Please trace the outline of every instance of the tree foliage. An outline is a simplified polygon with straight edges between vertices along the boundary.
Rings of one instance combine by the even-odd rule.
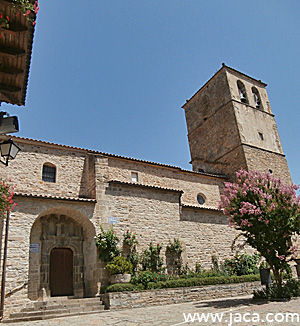
[[[237,179],[237,183],[225,183],[224,195],[221,196],[219,208],[223,209],[224,214],[229,216],[229,225],[241,231],[241,235],[245,238],[245,242],[257,250],[266,260],[269,264],[274,274],[275,281],[280,286],[282,282],[282,273],[289,270],[288,261],[292,259],[297,250],[296,246],[292,246],[292,240],[295,235],[299,235],[300,231],[300,198],[295,194],[299,186],[283,184],[280,178],[275,178],[269,173],[263,174],[257,171],[249,171],[241,170],[236,173]]]

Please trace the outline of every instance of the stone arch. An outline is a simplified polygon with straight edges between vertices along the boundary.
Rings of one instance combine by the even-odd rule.
[[[38,216],[32,226],[30,236],[29,271],[28,293],[29,299],[33,300],[42,299],[45,297],[51,296],[51,292],[49,280],[50,266],[50,253],[53,248],[69,248],[74,252],[73,261],[74,297],[87,297],[94,296],[97,292],[97,281],[99,278],[97,264],[98,263],[96,245],[95,247],[94,239],[96,232],[94,225],[85,214],[74,208],[62,206],[57,206],[46,210]]]
[[[238,89],[241,102],[244,103],[248,104],[248,99],[246,89],[244,84],[239,80],[238,79],[237,84]]]

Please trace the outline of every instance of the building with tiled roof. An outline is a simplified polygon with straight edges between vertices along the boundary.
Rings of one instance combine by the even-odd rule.
[[[134,232],[139,243],[136,248],[140,253],[148,247],[150,242],[162,244],[164,261],[167,270],[171,270],[165,255],[169,241],[178,238],[184,247],[183,262],[193,269],[197,262],[204,268],[210,268],[214,257],[224,258],[232,255],[231,245],[237,232],[228,227],[227,219],[217,207],[224,182],[234,178],[234,172],[241,168],[269,171],[289,182],[290,176],[264,83],[224,65],[184,106],[188,129],[188,135],[193,171],[185,170],[178,167],[74,147],[18,137],[12,137],[21,149],[16,159],[10,162],[9,167],[0,167],[1,176],[16,183],[15,200],[18,204],[17,208],[11,215],[7,272],[7,285],[12,294],[7,298],[8,308],[13,303],[14,307],[37,300],[47,300],[52,297],[59,296],[92,297],[96,295],[99,283],[108,284],[108,275],[103,262],[99,260],[94,238],[100,230],[100,224],[107,230],[112,227],[121,240],[127,230]]]

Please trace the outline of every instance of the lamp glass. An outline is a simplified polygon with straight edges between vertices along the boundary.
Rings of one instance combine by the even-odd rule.
[[[4,143],[0,144],[1,150],[1,156],[7,158],[9,156],[10,156],[11,143],[9,142],[2,142]]]
[[[18,153],[20,149],[15,143],[13,143],[11,144],[10,155],[11,159],[15,159],[15,158]]]
[[[7,160],[15,158],[20,149],[10,138],[8,141],[4,141],[4,142],[0,144],[1,152],[1,156],[7,159]]]

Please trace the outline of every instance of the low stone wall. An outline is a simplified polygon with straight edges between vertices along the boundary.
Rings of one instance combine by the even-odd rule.
[[[166,289],[147,290],[143,291],[121,292],[108,293],[101,295],[101,299],[107,309],[114,310],[129,308],[134,308],[166,304],[170,304],[204,300],[226,297],[233,297],[252,294],[254,289],[261,288],[260,282],[251,282],[247,283],[223,284],[200,287],[189,287]]]

